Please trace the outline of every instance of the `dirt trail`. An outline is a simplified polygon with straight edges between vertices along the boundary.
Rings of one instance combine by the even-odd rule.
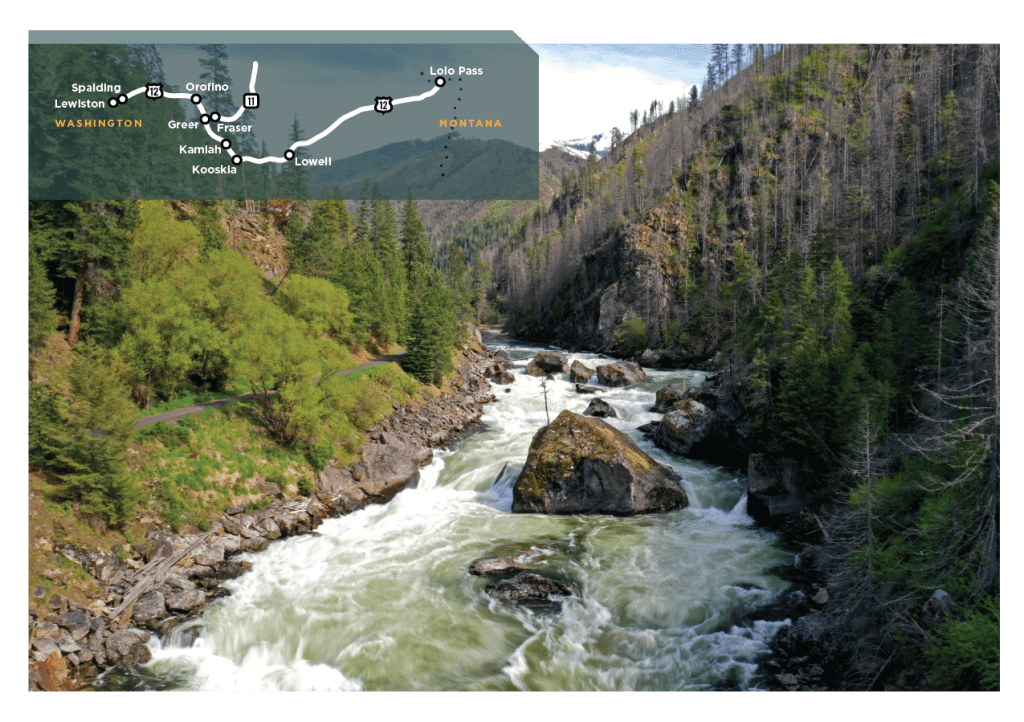
[[[143,428],[161,422],[173,423],[186,416],[207,411],[211,409],[221,408],[230,403],[257,399],[255,393],[247,393],[234,397],[215,400],[142,418],[135,422],[135,428]],[[404,354],[399,353],[386,356],[376,360],[368,362],[352,368],[339,371],[334,375],[343,375],[382,364],[399,361]]]

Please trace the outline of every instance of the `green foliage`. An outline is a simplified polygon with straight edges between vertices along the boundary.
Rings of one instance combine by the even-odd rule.
[[[943,689],[958,690],[1000,690],[999,668],[1000,648],[999,593],[983,600],[977,609],[968,610],[961,621],[954,617],[947,618],[937,630],[937,642],[926,650],[926,656],[933,665],[930,674],[932,683]]]
[[[639,351],[647,347],[648,339],[648,334],[646,326],[644,322],[639,316],[634,315],[630,315],[621,321],[616,327],[613,333],[613,342],[622,344],[631,351]]]
[[[353,318],[349,312],[348,296],[346,290],[323,279],[298,276],[291,276],[278,290],[274,297],[277,304],[287,313],[299,322],[300,331],[309,338],[329,337],[339,341],[347,340]]]
[[[31,390],[30,407],[35,406],[34,413],[30,409],[30,461],[53,471],[60,481],[55,498],[77,502],[82,513],[104,517],[111,526],[119,526],[133,517],[143,494],[127,472],[128,445],[135,437],[133,408],[121,378],[122,371],[114,355],[94,349],[85,349],[90,355],[76,354],[71,365],[67,389],[38,386]]]
[[[314,483],[310,477],[306,476],[301,476],[297,482],[297,488],[300,495],[307,496],[312,496],[315,490]]]
[[[306,453],[306,457],[314,471],[318,473],[324,469],[330,462],[334,454],[333,444],[328,440],[324,439],[309,447]]]
[[[407,372],[422,383],[441,386],[444,376],[451,368],[451,353],[456,343],[455,318],[452,301],[449,292],[434,269],[428,269],[427,281],[410,320],[408,348],[401,365]]]
[[[190,434],[190,430],[186,427],[182,426],[173,426],[165,422],[158,423],[139,430],[138,435],[140,440],[150,439],[151,438],[160,441],[166,448],[170,449],[177,448],[188,443]]]
[[[157,483],[155,497],[160,506],[161,515],[175,532],[180,532],[183,526],[187,521],[188,512],[184,501],[178,491],[177,486],[172,479],[162,479]]]
[[[274,498],[270,496],[264,496],[245,505],[244,509],[244,513],[251,514],[256,511],[262,510],[274,502]]]
[[[29,291],[28,295],[29,329],[28,338],[30,351],[41,345],[50,334],[56,329],[55,290],[46,273],[46,268],[38,254],[30,251],[29,256]]]

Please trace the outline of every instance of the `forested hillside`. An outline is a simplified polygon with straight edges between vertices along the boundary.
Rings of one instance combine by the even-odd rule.
[[[798,46],[740,50],[732,61],[719,45],[702,92],[660,114],[656,106],[614,149],[564,178],[564,191],[547,207],[492,238],[484,253],[495,260],[492,299],[516,336],[669,365],[704,363],[726,370],[744,403],[743,432],[750,448],[794,469],[800,495],[824,516],[829,591],[837,600],[820,612],[830,625],[821,646],[844,651],[832,660],[851,688],[875,684],[882,660],[928,660],[922,670],[932,687],[991,688],[998,680],[999,494],[999,180],[1000,120],[999,48],[995,46]],[[922,615],[937,589],[956,604],[947,621],[929,624]]]
[[[243,483],[257,471],[278,475],[287,468],[302,485],[333,458],[347,464],[365,440],[367,429],[403,401],[424,395],[424,384],[441,385],[452,366],[452,350],[465,328],[458,321],[474,314],[472,292],[465,278],[442,276],[434,261],[413,200],[405,201],[400,219],[388,200],[369,192],[351,219],[344,201],[274,202],[266,215],[237,208],[230,202],[33,202],[29,209],[30,260],[29,327],[29,467],[50,481],[47,496],[110,528],[136,522],[139,504],[173,524],[193,523],[249,494]],[[240,453],[226,473],[241,473],[234,487],[210,481],[219,464],[177,478],[167,472],[166,454],[191,438],[191,453],[202,462],[224,458],[202,447],[184,426],[171,433],[158,425],[136,435],[135,418],[249,392],[255,401],[228,415],[217,444],[234,439],[238,448],[255,444],[271,460],[258,469]],[[357,375],[334,375],[372,357],[404,348],[403,372],[392,364]]]

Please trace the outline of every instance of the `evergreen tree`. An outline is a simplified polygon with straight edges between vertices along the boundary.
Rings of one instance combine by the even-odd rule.
[[[351,221],[346,202],[339,186],[335,185],[332,192],[332,201],[336,210],[336,215],[341,246],[349,242],[351,233]]]
[[[114,355],[93,348],[92,356],[76,353],[71,364],[66,397],[60,388],[41,387],[33,389],[32,403],[38,407],[48,407],[48,412],[34,415],[35,427],[31,434],[35,448],[35,459],[56,473],[60,481],[58,497],[79,503],[81,513],[102,517],[114,527],[132,519],[142,494],[127,469],[128,445],[134,437],[134,409],[121,379],[122,372]]]
[[[205,44],[198,47],[207,55],[198,61],[204,72],[198,77],[206,83],[230,87],[232,83],[225,61],[228,57],[227,46],[223,44]],[[218,111],[223,116],[233,115],[235,109],[232,102],[230,91],[220,90],[209,90],[202,93],[204,108],[209,112]]]
[[[294,148],[295,158],[291,163],[286,164],[279,178],[278,188],[290,198],[298,201],[311,199],[311,191],[309,185],[309,170],[300,162],[309,156],[305,146]],[[289,148],[306,137],[296,113],[289,132]]]
[[[456,341],[456,322],[452,307],[452,301],[436,270],[429,268],[423,294],[412,313],[407,350],[402,362],[403,369],[423,383],[432,383],[440,387],[444,376],[452,367],[451,353]]]
[[[366,180],[360,189],[360,195],[357,208],[357,212],[354,230],[354,235],[358,238],[370,238],[372,222],[372,210],[370,198],[370,181]]]
[[[825,274],[823,303],[822,301],[824,330],[831,342],[835,354],[843,354],[848,350],[852,342],[851,314],[849,297],[852,289],[852,284],[840,259],[836,256]]]
[[[36,253],[30,250],[29,255],[29,286],[28,291],[29,331],[28,335],[30,352],[41,345],[52,332],[56,330],[55,293],[54,287],[47,276],[45,265]]]
[[[410,192],[403,207],[402,224],[402,243],[405,259],[406,272],[409,288],[410,304],[413,308],[418,302],[425,282],[430,260],[430,245],[423,224],[418,218],[417,205]]]
[[[357,237],[354,242],[342,248],[341,260],[331,280],[343,286],[348,293],[349,307],[354,318],[353,325],[361,343],[370,343],[368,333],[372,332],[379,337],[383,334],[381,312],[381,305],[385,292],[384,272],[374,253],[370,239]]]
[[[732,46],[732,60],[733,74],[737,73],[742,69],[744,57],[745,54],[743,44],[737,43]]]
[[[381,322],[382,340],[389,344],[404,337],[407,323],[407,305],[406,301],[407,289],[406,273],[402,256],[396,237],[397,221],[393,204],[381,192],[379,186],[376,186],[372,205],[371,236],[375,254],[383,271],[385,294],[380,300],[381,306]]]
[[[125,261],[131,244],[130,233],[138,225],[140,218],[139,204],[135,201],[112,201],[106,202],[85,201],[78,203],[45,203],[37,205],[34,213],[30,213],[30,242],[44,260],[54,259],[58,274],[75,280],[69,316],[68,342],[72,345],[78,342],[82,308],[87,290],[86,281],[113,280],[118,271],[126,267]]]

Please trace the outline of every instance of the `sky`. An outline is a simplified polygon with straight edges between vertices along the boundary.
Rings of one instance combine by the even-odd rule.
[[[608,132],[615,126],[628,133],[630,111],[639,108],[641,116],[653,100],[661,100],[667,109],[669,102],[688,93],[691,85],[699,84],[704,75],[711,45],[631,44],[529,44],[540,55],[540,150],[548,149],[553,141],[573,139]]]

